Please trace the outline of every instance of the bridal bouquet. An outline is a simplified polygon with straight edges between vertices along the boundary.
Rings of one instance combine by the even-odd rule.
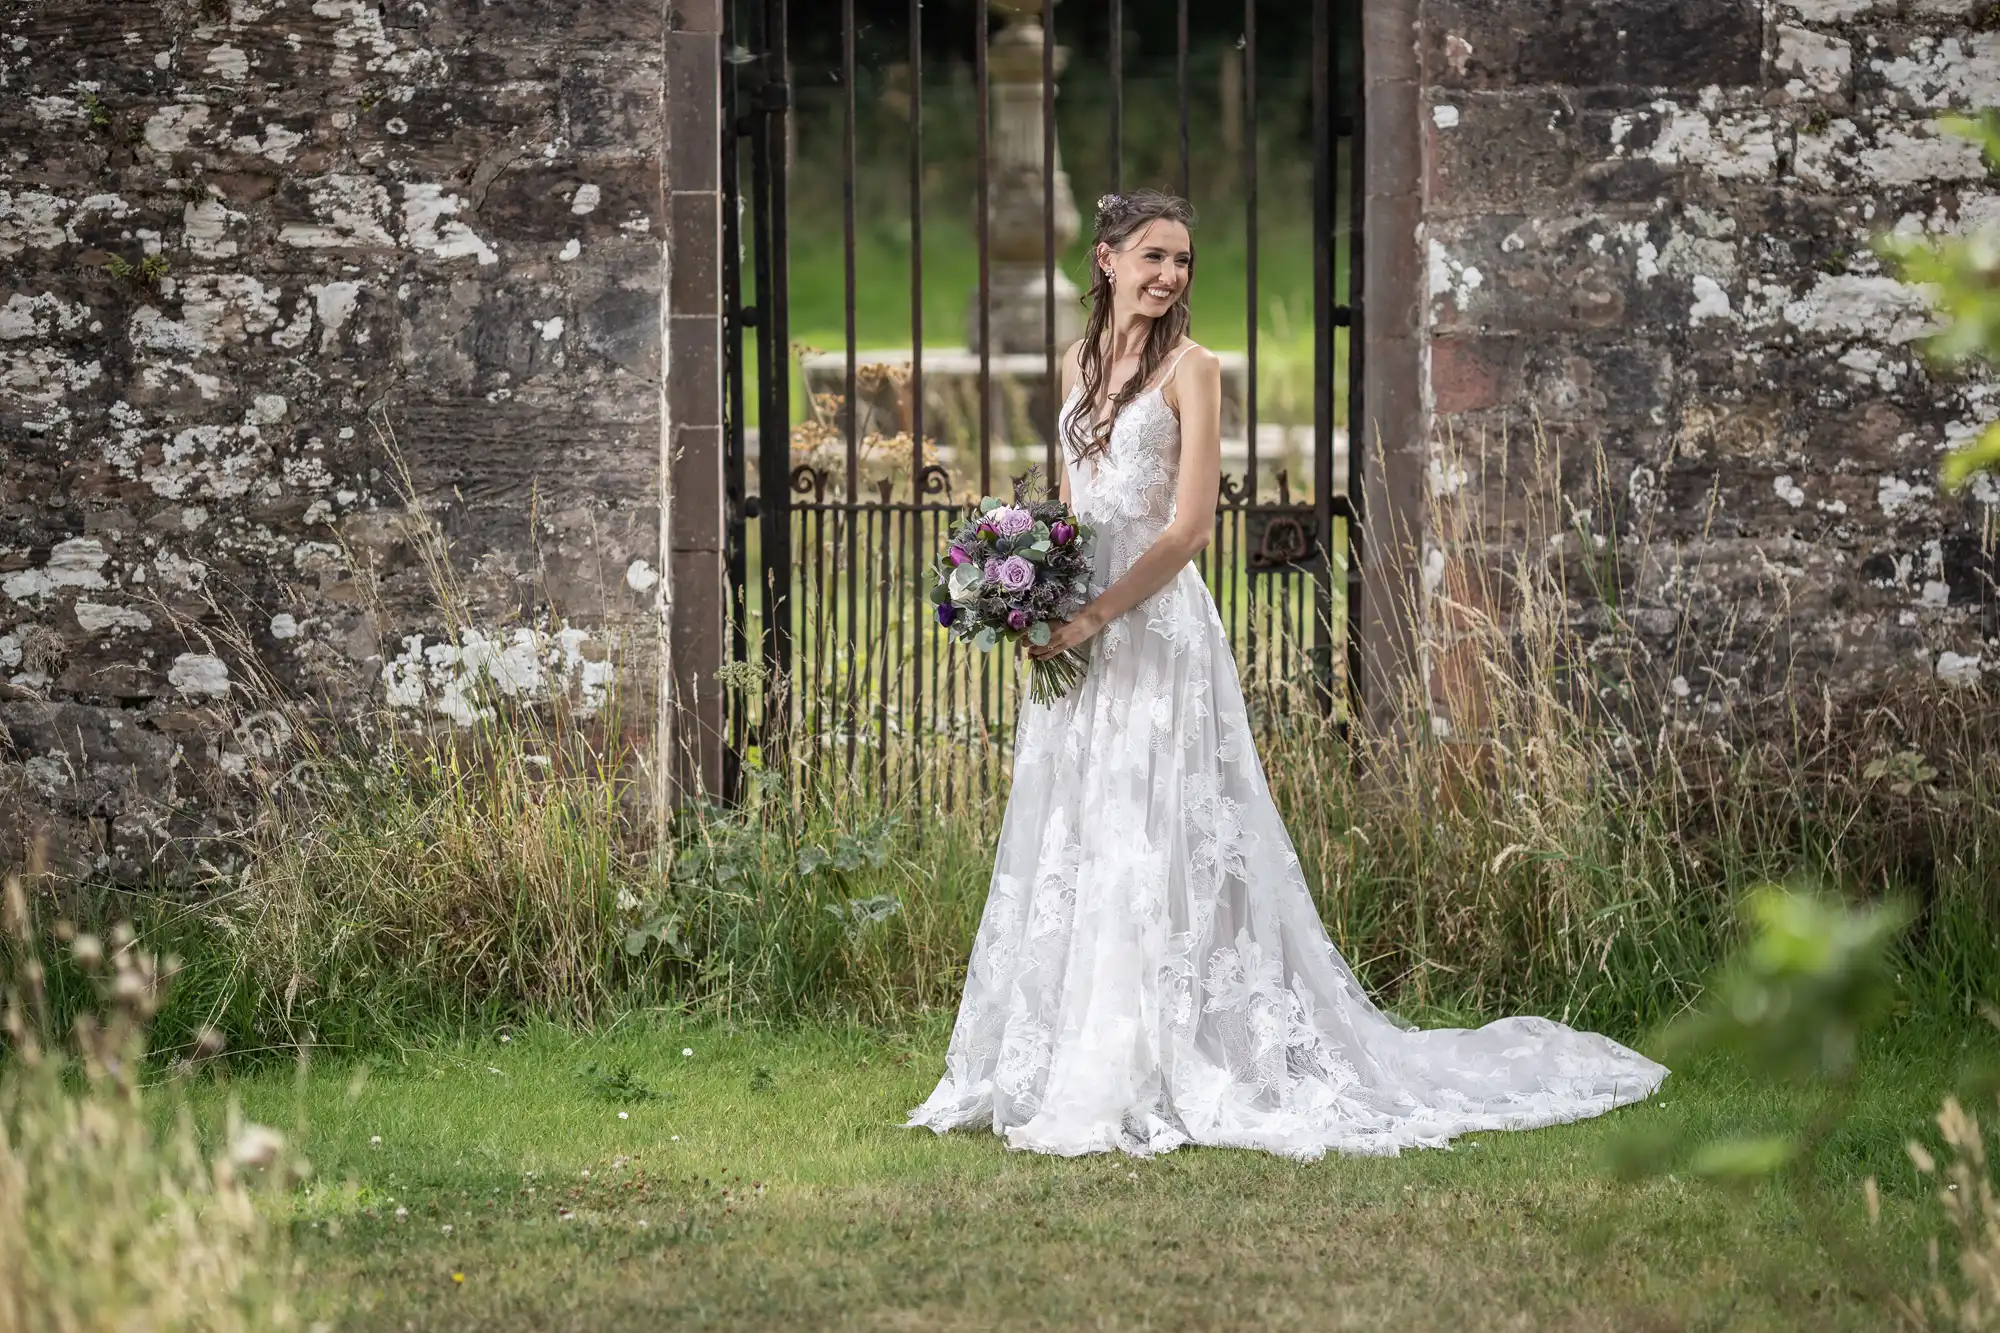
[[[1088,602],[1094,532],[1059,501],[1028,501],[1022,487],[1011,504],[989,496],[981,500],[977,512],[952,534],[935,567],[937,581],[930,594],[940,624],[981,651],[993,649],[1000,641],[1045,645],[1055,625],[1075,614]],[[1083,676],[1089,659],[1073,648],[1059,655],[1031,662],[1030,695],[1037,703],[1048,704],[1067,694]]]

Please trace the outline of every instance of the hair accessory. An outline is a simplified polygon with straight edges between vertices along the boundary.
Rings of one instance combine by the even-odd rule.
[[[1113,207],[1123,202],[1122,196],[1115,194],[1107,194],[1100,197],[1097,202],[1096,211],[1100,218]]]

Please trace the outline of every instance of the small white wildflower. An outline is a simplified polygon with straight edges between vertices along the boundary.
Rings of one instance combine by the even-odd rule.
[[[511,1042],[511,1035],[503,1033],[499,1039],[501,1043],[506,1044]]]
[[[451,1235],[454,1230],[453,1224],[444,1224],[442,1227],[442,1233],[446,1235]]]
[[[629,1116],[628,1112],[622,1110],[618,1112],[618,1118],[622,1120],[628,1120]]]
[[[406,1218],[408,1211],[406,1207],[399,1205],[395,1211],[395,1216],[399,1219]]]
[[[695,1053],[691,1047],[685,1047],[682,1051],[683,1057],[690,1057]]]
[[[644,1219],[640,1219],[637,1224],[640,1229],[645,1229],[649,1227],[648,1221]]]
[[[678,1134],[670,1136],[670,1141],[677,1142],[682,1138]]]
[[[380,1146],[382,1142],[382,1139],[380,1135],[373,1135],[370,1139],[371,1146]]]

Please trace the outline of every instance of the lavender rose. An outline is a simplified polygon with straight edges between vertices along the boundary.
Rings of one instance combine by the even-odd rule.
[[[1005,558],[991,558],[984,564],[983,573],[987,581],[995,583],[1007,592],[1014,593],[1023,592],[1033,586],[1035,579],[1034,566],[1022,556],[1010,556]]]
[[[986,520],[1002,537],[1018,536],[1034,528],[1034,519],[1030,511],[1024,508],[1012,506],[1004,506],[995,509],[986,516]]]
[[[1029,614],[1024,609],[1016,608],[1007,614],[1007,623],[1010,629],[1017,631],[1026,629],[1030,622]]]

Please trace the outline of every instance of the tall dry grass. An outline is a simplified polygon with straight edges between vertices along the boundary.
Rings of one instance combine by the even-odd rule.
[[[1538,437],[1517,479],[1444,488],[1428,537],[1443,570],[1412,614],[1430,675],[1399,682],[1410,724],[1376,736],[1327,714],[1304,681],[1262,702],[1264,764],[1335,940],[1379,996],[1403,1008],[1465,1014],[1536,1010],[1631,1036],[1685,1007],[1732,942],[1737,896],[1748,884],[1802,877],[1851,895],[1902,892],[1921,911],[1903,966],[1909,1006],[1959,1016],[2000,987],[2000,795],[1987,757],[2000,739],[2000,712],[1987,695],[1926,685],[1867,706],[1780,709],[1777,729],[1723,725],[1681,704],[1668,683],[1686,664],[1650,661],[1618,610],[1622,545],[1557,485],[1568,474],[1605,475],[1601,458],[1575,468]],[[950,805],[902,799],[774,754],[735,808],[698,803],[656,822],[646,757],[624,742],[616,688],[595,712],[561,688],[533,698],[493,674],[463,682],[470,725],[383,706],[341,723],[307,715],[272,682],[255,706],[290,718],[230,870],[209,886],[202,972],[237,1045],[362,1044],[529,1019],[592,1024],[637,1006],[666,1005],[762,1019],[836,1014],[885,1023],[954,1004],[979,914],[1006,788],[962,781]],[[411,498],[410,524],[449,639],[478,630],[442,536]],[[951,761],[913,720],[885,729],[891,744],[926,745],[929,771]],[[1510,495],[1504,546],[1482,503]]]
[[[1739,892],[1769,879],[1805,880],[1855,896],[1904,893],[1920,906],[1902,977],[1909,1004],[1964,1017],[2000,987],[2000,782],[1988,758],[2000,742],[2000,708],[1992,693],[1914,681],[1896,693],[1836,707],[1815,681],[1780,679],[1769,696],[1710,711],[1674,683],[1704,676],[1695,660],[1656,657],[1626,614],[1633,560],[1647,558],[1649,533],[1621,533],[1605,458],[1569,459],[1537,429],[1518,447],[1479,448],[1471,459],[1442,443],[1425,534],[1429,586],[1408,608],[1420,671],[1388,683],[1396,725],[1371,732],[1362,718],[1345,745],[1300,700],[1263,742],[1266,766],[1336,938],[1377,990],[1405,1005],[1491,1013],[1528,1007],[1632,1033],[1684,1009],[1730,944]]]
[[[220,1151],[205,1151],[185,1114],[164,1134],[141,1086],[147,1032],[171,969],[138,947],[129,927],[104,939],[59,928],[71,962],[91,978],[99,1002],[64,1037],[56,1029],[40,961],[44,951],[19,877],[9,877],[0,906],[0,986],[4,987],[6,1049],[0,1055],[0,1333],[257,1333],[296,1327],[293,1267],[283,1236],[258,1210],[252,1184],[258,1178],[286,1179],[303,1169],[274,1131],[231,1117]]]
[[[1947,1098],[1937,1118],[1946,1156],[1942,1162],[1920,1143],[1911,1140],[1908,1153],[1920,1174],[1940,1186],[1934,1195],[1957,1250],[1953,1273],[1941,1263],[1940,1244],[1934,1237],[1929,1248],[1930,1281],[1911,1303],[1919,1327],[1973,1331],[2000,1328],[2000,1181],[1994,1174],[1987,1138],[1977,1117],[1954,1098]],[[1872,1179],[1867,1183],[1871,1221],[1878,1215],[1879,1204]]]

